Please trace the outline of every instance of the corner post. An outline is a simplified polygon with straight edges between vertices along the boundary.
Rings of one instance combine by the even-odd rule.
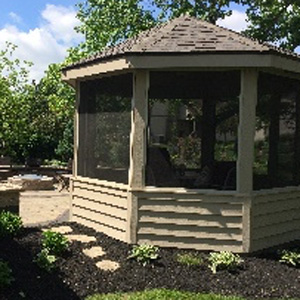
[[[146,160],[148,113],[148,101],[149,79],[149,71],[145,70],[136,70],[133,75],[133,88],[132,111],[132,120],[130,142],[130,157],[129,180],[128,206],[127,211],[128,211],[127,218],[127,242],[133,244],[137,242],[138,202],[138,198],[135,192],[138,189],[142,189],[145,185]]]

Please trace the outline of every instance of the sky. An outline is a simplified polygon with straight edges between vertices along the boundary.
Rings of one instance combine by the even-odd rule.
[[[5,42],[8,41],[18,46],[15,54],[19,59],[30,61],[34,63],[30,73],[30,79],[38,80],[43,76],[45,71],[50,63],[54,63],[63,62],[67,49],[78,44],[83,38],[81,35],[75,32],[74,27],[79,25],[79,21],[76,18],[76,6],[77,0],[0,0],[0,51],[5,49]],[[246,18],[245,13],[239,6],[232,6],[233,11],[232,15],[218,22],[219,25],[238,31],[245,29],[246,25]]]

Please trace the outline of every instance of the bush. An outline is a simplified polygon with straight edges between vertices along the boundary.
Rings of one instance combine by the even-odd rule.
[[[296,267],[300,265],[300,253],[295,251],[282,250],[280,262]]]
[[[40,253],[38,254],[36,259],[35,260],[35,261],[39,267],[47,271],[47,272],[51,272],[55,267],[56,256],[55,255],[51,255],[48,249],[42,249]]]
[[[14,279],[12,275],[12,271],[9,266],[8,263],[1,260],[0,261],[0,289],[1,289],[11,284],[11,283]]]
[[[219,270],[224,270],[235,271],[240,265],[243,261],[240,257],[240,256],[236,254],[236,255],[231,252],[227,251],[222,251],[218,253],[210,253],[208,259],[210,263],[209,267],[215,275],[218,269]]]
[[[189,253],[185,253],[187,254],[178,254],[177,257],[177,261],[182,264],[184,264],[188,266],[194,266],[203,264],[203,259],[199,256],[195,254]]]
[[[15,214],[12,213],[8,211],[2,211],[0,214],[0,237],[9,236],[14,236],[19,233],[23,226],[21,218]]]
[[[67,250],[69,246],[69,242],[65,236],[60,233],[54,232],[49,230],[42,233],[42,246],[43,248],[48,250],[50,254],[59,255],[66,251]]]
[[[135,259],[136,260],[144,266],[152,261],[157,259],[158,257],[158,247],[156,247],[152,245],[147,245],[143,244],[145,245],[140,245],[134,246],[131,252],[131,255],[127,258],[131,259]]]

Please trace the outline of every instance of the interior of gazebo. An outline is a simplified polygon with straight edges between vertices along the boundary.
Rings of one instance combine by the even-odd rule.
[[[158,71],[150,72],[149,77],[147,140],[145,146],[146,156],[145,185],[159,187],[181,187],[193,189],[235,190],[237,173],[239,110],[240,82],[240,71]],[[81,139],[78,151],[78,175],[87,177],[127,184],[129,179],[131,112],[133,92],[133,78],[132,73],[81,82],[81,103],[79,111]],[[300,140],[299,135],[299,81],[286,77],[260,72],[258,78],[258,91],[254,140],[253,181],[253,189],[257,190],[299,185]]]

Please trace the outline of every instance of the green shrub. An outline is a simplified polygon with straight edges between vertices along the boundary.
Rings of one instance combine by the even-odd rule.
[[[293,251],[283,250],[281,254],[281,257],[280,262],[297,267],[298,266],[300,265],[300,253],[296,251]]]
[[[36,259],[34,260],[40,268],[46,270],[47,272],[51,272],[55,267],[56,257],[55,255],[51,255],[48,249],[42,249],[40,253],[38,254]]]
[[[42,246],[44,249],[48,249],[48,250],[50,254],[59,255],[66,251],[67,250],[69,246],[69,242],[67,238],[63,235],[60,233],[54,232],[49,230],[42,233]]]
[[[0,290],[5,287],[11,284],[14,279],[12,275],[12,271],[9,266],[8,263],[1,260],[0,261]]]
[[[136,260],[144,266],[152,261],[157,259],[158,257],[158,247],[152,245],[148,245],[142,244],[144,245],[138,245],[134,246],[131,252],[131,255],[128,256],[129,259],[134,259]]]
[[[177,257],[177,261],[182,264],[189,266],[194,266],[203,264],[203,259],[198,255],[190,253],[185,253],[187,254],[178,254]]]
[[[236,255],[231,252],[227,251],[222,251],[218,253],[214,252],[213,252],[209,254],[208,261],[210,262],[209,267],[215,275],[218,269],[219,270],[226,270],[233,271],[237,269],[243,261],[240,257],[240,256],[236,254]]]
[[[18,233],[19,233],[23,226],[21,218],[15,214],[12,213],[8,211],[2,211],[0,214],[0,237],[9,236],[14,236]]]

